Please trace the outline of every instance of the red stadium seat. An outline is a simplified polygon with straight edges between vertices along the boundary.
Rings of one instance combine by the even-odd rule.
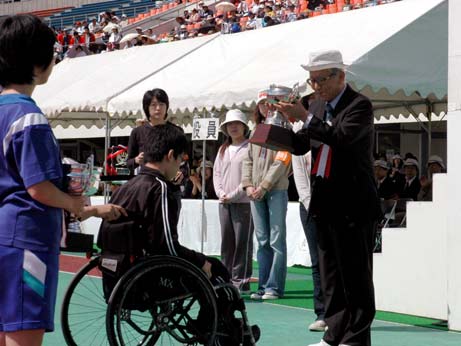
[[[339,12],[338,11],[336,5],[330,5],[329,9],[328,10],[328,11],[330,14],[335,13]]]

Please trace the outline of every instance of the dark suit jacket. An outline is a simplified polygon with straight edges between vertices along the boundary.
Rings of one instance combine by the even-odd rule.
[[[397,189],[396,185],[394,183],[390,177],[385,177],[385,178],[381,184],[379,184],[378,191],[378,195],[379,197],[384,199],[385,200],[391,199],[398,196]]]
[[[309,124],[308,128],[292,134],[294,155],[304,155],[312,146],[313,163],[317,155],[318,147],[317,141],[327,144],[332,148],[331,170],[329,178],[325,179],[320,177],[312,178],[312,193],[310,211],[312,215],[328,219],[334,218],[341,222],[352,223],[360,223],[381,218],[381,209],[374,178],[372,164],[373,160],[372,153],[374,129],[372,105],[369,99],[353,90],[349,85],[334,109],[331,125],[324,121],[325,101],[317,100],[310,105],[309,110],[314,116]]]
[[[418,200],[418,195],[420,191],[421,187],[421,185],[418,177],[416,177],[408,187],[405,183],[402,193],[401,191],[401,193],[399,197],[402,198],[410,198],[414,200],[414,201]]]

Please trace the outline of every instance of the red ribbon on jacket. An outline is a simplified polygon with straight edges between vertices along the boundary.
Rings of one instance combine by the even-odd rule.
[[[324,178],[328,178],[330,174],[331,166],[331,158],[332,152],[330,146],[329,146],[325,144],[321,144],[320,148],[315,161],[314,166],[312,170],[312,175],[317,176],[323,177]]]

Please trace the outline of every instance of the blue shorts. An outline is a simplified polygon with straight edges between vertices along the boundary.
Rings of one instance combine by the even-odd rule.
[[[54,331],[54,314],[57,286],[59,253],[40,252],[4,246],[0,245],[0,332],[11,332],[25,330],[44,329],[48,331]]]

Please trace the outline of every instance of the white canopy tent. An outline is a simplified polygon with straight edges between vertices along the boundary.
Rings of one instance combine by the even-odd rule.
[[[401,89],[408,95],[408,101],[419,101],[434,93],[437,100],[446,96],[447,74],[447,40],[448,30],[446,25],[447,6],[438,6],[443,0],[407,0],[402,2],[354,11],[316,17],[310,19],[235,35],[226,35],[210,42],[200,49],[155,74],[109,102],[109,112],[135,112],[139,110],[140,98],[144,91],[155,85],[160,85],[171,94],[174,111],[188,113],[195,108],[229,107],[245,105],[250,106],[255,99],[258,91],[274,83],[290,86],[297,82],[302,83],[308,76],[299,65],[307,61],[308,52],[333,47],[342,51],[345,61],[352,64],[348,78],[362,86],[371,85],[374,91],[384,87],[392,94]],[[172,76],[181,76],[182,81],[179,85]],[[428,24],[428,20],[436,25],[421,31]],[[388,96],[385,91],[375,95],[381,98]],[[413,95],[416,90],[421,96]]]
[[[341,49],[345,62],[350,64],[348,80],[363,90],[375,101],[376,117],[407,116],[411,113],[428,117],[432,113],[438,115],[446,110],[447,69],[448,9],[447,0],[407,0],[390,4],[317,17],[273,27],[231,35],[216,35],[166,44],[135,48],[117,52],[65,61],[57,66],[48,84],[37,89],[35,97],[51,121],[53,126],[103,126],[105,115],[110,114],[119,126],[134,125],[134,119],[142,117],[142,96],[146,90],[159,86],[169,93],[173,121],[187,126],[194,110],[229,108],[235,106],[246,108],[251,107],[258,91],[274,83],[290,86],[307,78],[307,74],[299,65],[305,63],[310,51],[332,48]],[[82,111],[91,111],[100,113],[79,113]]]

